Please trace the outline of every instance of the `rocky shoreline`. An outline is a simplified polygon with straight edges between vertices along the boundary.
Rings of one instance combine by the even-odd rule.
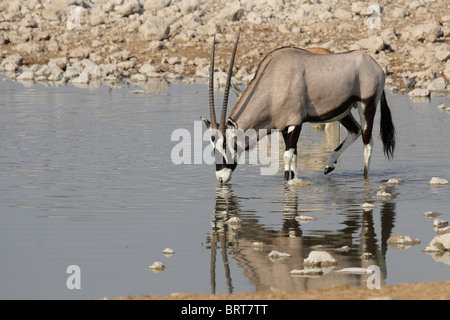
[[[208,76],[210,50],[213,36],[216,35],[216,83],[221,86],[225,80],[230,53],[238,30],[242,30],[234,71],[235,83],[243,85],[251,80],[260,60],[271,51],[280,46],[321,47],[337,52],[363,50],[372,56],[387,72],[387,84],[393,91],[421,89],[420,95],[428,95],[432,92],[450,92],[450,15],[446,0],[384,1],[375,2],[324,0],[239,0],[220,2],[209,0],[18,0],[10,1],[2,0],[0,4],[0,72],[8,75],[12,80],[26,82],[48,82],[56,84],[72,83],[77,86],[94,87],[104,83],[117,83],[124,79],[143,86],[150,80],[165,81],[191,81]]]

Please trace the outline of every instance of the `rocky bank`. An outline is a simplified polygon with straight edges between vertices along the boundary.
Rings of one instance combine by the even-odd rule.
[[[383,1],[378,2],[323,0],[241,0],[227,1],[198,0],[0,0],[0,72],[6,73],[13,80],[31,82],[41,81],[59,84],[69,82],[79,86],[95,86],[105,82],[114,83],[126,79],[144,86],[151,78],[160,81],[187,80],[207,77],[212,38],[216,34],[216,83],[223,84],[233,43],[238,30],[242,30],[235,66],[235,81],[245,84],[251,79],[260,60],[271,51],[280,46],[323,47],[335,52],[363,50],[376,59],[388,74],[387,85],[392,89],[425,89],[424,94],[437,91],[450,92],[450,17],[447,0]]]

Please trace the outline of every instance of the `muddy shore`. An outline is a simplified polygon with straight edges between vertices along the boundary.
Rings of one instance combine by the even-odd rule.
[[[235,294],[198,294],[176,293],[166,296],[155,296],[149,295],[136,297],[126,296],[115,298],[121,300],[224,300],[369,300],[373,299],[406,300],[450,300],[450,281],[442,281],[440,282],[429,282],[409,284],[402,284],[391,286],[384,286],[380,289],[370,289],[359,287],[340,286],[321,289],[312,289],[303,291],[291,292],[280,291],[270,292],[239,293]]]

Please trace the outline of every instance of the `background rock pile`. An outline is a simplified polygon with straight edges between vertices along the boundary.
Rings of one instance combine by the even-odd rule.
[[[240,28],[242,32],[235,65],[235,77],[244,82],[249,81],[259,62],[267,54],[279,46],[323,47],[335,52],[362,49],[376,59],[388,74],[388,86],[400,88],[423,88],[432,91],[450,91],[450,14],[447,0],[385,1],[376,2],[324,0],[244,0],[224,1],[200,0],[0,0],[0,71],[8,73],[14,80],[33,81],[72,82],[80,85],[100,82],[116,82],[126,76],[132,81],[145,83],[150,78],[173,80],[182,78],[207,77],[212,37],[217,35],[216,64],[218,84],[223,80],[236,34]]]

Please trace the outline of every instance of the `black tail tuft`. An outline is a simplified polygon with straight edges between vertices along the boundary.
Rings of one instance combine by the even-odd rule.
[[[394,125],[392,119],[391,112],[387,103],[385,95],[385,91],[383,90],[380,102],[381,102],[381,112],[380,131],[381,137],[383,144],[385,156],[389,159],[393,158],[394,151],[396,142],[395,141],[395,130]]]

